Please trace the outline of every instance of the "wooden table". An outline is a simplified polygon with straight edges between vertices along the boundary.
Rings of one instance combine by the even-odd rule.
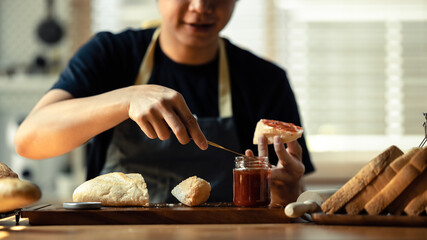
[[[45,240],[54,239],[103,239],[101,240],[112,239],[119,240],[132,239],[175,240],[173,239],[192,240],[203,240],[240,239],[248,240],[277,239],[285,240],[314,239],[336,240],[357,239],[394,239],[398,240],[407,239],[427,239],[427,228],[401,227],[383,227],[319,225],[308,223],[270,224],[226,224],[182,225],[98,225],[84,226],[80,225],[64,226],[30,226],[27,219],[22,219],[17,227],[14,216],[13,217],[0,220],[0,239],[41,239]]]

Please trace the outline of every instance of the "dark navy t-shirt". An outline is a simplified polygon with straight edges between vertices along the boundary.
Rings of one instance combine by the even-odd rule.
[[[262,59],[247,51],[237,47],[225,39],[226,50],[229,66],[232,96],[233,117],[235,121],[241,146],[240,153],[247,149],[252,149],[256,153],[256,147],[252,142],[254,132],[256,124],[262,118],[289,122],[302,126],[295,98],[284,70],[272,63]],[[103,32],[96,35],[76,53],[52,89],[63,89],[77,98],[91,96],[133,85],[136,79],[141,62],[151,40],[154,29],[145,30],[128,30],[118,34]],[[149,83],[161,85],[174,89],[182,94],[193,114],[199,117],[212,117],[219,116],[218,103],[218,58],[204,65],[187,65],[174,62],[164,54],[159,43],[156,49],[154,68]],[[110,142],[112,130],[108,130],[93,139],[88,159],[88,178],[95,177],[102,168],[105,161],[106,150]],[[303,149],[303,161],[307,173],[314,171],[306,145],[304,137],[298,140]],[[272,146],[269,147],[271,164],[277,164],[277,159]]]

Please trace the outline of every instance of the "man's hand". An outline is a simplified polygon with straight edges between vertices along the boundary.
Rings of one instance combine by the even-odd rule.
[[[207,141],[198,124],[194,116],[193,116],[181,94],[172,89],[156,85],[142,85],[133,87],[133,94],[130,95],[129,106],[129,117],[139,125],[141,129],[149,138],[153,139],[158,138],[162,140],[167,140],[170,136],[170,130],[174,133],[181,144],[187,144],[192,138],[201,150],[208,149]]]
[[[301,193],[303,188],[302,177],[304,174],[305,168],[302,162],[302,149],[297,141],[287,143],[287,147],[286,149],[280,137],[276,136],[274,139],[274,147],[278,160],[277,166],[272,166],[271,175],[271,201],[270,206],[284,206],[291,202],[294,202]],[[268,147],[267,140],[263,135],[258,140],[258,156],[268,156]],[[246,150],[245,154],[249,156],[255,156],[251,150]]]

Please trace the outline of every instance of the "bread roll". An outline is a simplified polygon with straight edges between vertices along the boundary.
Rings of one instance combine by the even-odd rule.
[[[199,205],[205,203],[208,199],[210,195],[211,187],[209,183],[203,179],[199,178],[196,176],[192,176],[183,181],[172,189],[171,194],[176,198],[182,203],[188,206],[194,206]]]
[[[301,137],[304,129],[300,127],[293,124],[274,120],[262,119],[257,123],[255,130],[253,140],[253,144],[258,144],[259,135],[263,135],[267,138],[268,144],[272,144],[274,141],[274,136],[278,136],[282,139],[283,143],[291,142]]]
[[[5,164],[1,162],[0,163],[0,179],[3,178],[11,177],[12,178],[18,178],[18,175],[14,172]]]
[[[18,179],[19,178],[2,178],[0,181],[0,212],[7,212],[24,207],[33,203],[39,200],[41,196],[41,192],[39,188],[34,184],[30,182]]]
[[[149,197],[146,183],[141,174],[136,173],[126,174],[117,172],[102,175],[85,182],[76,188],[73,194],[73,202],[101,202],[103,206],[147,206],[149,202]]]
[[[403,154],[401,150],[395,146],[391,146],[382,153],[374,158],[366,165],[354,176],[347,182],[334,194],[329,198],[322,204],[321,208],[324,213],[331,214],[336,212],[342,208],[346,204],[372,181],[376,176],[380,174],[387,165],[395,159]]]

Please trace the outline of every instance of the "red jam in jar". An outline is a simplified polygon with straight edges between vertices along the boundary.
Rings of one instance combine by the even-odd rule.
[[[235,159],[235,167],[233,170],[233,199],[234,205],[243,207],[262,206],[267,206],[270,202],[270,173],[271,171],[269,167],[268,157],[252,157],[254,158],[240,156]]]

